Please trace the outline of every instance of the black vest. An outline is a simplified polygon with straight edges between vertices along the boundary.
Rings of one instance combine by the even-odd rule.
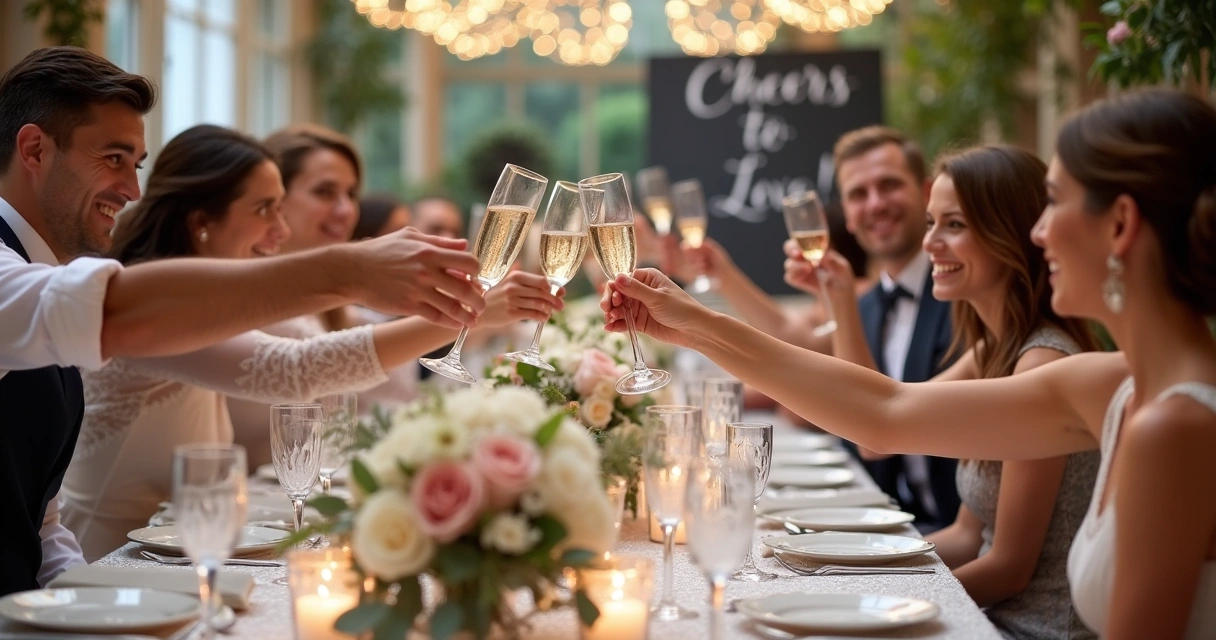
[[[37,576],[42,560],[40,530],[47,504],[58,492],[73,452],[83,419],[84,401],[81,377],[76,369],[51,366],[32,370],[10,371],[0,379],[0,423],[3,429],[0,439],[0,595],[38,588]],[[0,240],[29,262],[29,256],[10,227],[0,218]]]

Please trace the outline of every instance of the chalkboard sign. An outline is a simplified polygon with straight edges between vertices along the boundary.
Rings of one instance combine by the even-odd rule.
[[[825,202],[836,199],[831,151],[836,140],[845,132],[882,121],[881,59],[877,51],[842,52],[700,59],[691,57],[652,59],[649,66],[649,164],[666,166],[670,180],[700,179],[709,205],[708,235],[721,243],[740,267],[769,293],[793,292],[783,281],[781,244],[787,237],[780,202],[788,194],[815,188]]]

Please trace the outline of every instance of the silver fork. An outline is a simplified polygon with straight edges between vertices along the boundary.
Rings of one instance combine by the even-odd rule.
[[[187,557],[168,556],[156,553],[146,550],[141,550],[140,553],[144,558],[165,565],[183,566],[193,564],[193,561]],[[274,560],[265,560],[241,558],[233,558],[225,560],[224,564],[229,565],[261,567],[281,567],[285,565],[282,561]]]
[[[785,569],[802,576],[867,575],[897,575],[930,574],[937,573],[933,567],[859,567],[836,565],[825,565],[812,569],[798,566],[791,563],[782,557],[779,551],[773,556]]]

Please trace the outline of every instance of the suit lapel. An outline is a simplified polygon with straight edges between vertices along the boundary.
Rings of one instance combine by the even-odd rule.
[[[880,330],[881,326],[881,305],[879,301],[877,292],[880,285],[876,285],[859,300],[858,305],[865,335],[870,351],[881,372],[886,373],[885,356],[880,352],[881,342]]]
[[[921,382],[932,378],[938,366],[934,361],[934,353],[942,323],[948,320],[950,304],[933,299],[932,293],[931,272],[927,277],[927,282],[922,291],[917,317],[910,343],[904,373],[904,380],[910,382]]]

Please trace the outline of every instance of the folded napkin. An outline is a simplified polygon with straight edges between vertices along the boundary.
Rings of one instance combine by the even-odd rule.
[[[844,491],[831,490],[785,491],[776,494],[768,493],[762,497],[757,506],[757,513],[764,514],[790,509],[821,507],[883,507],[892,506],[892,499],[881,491],[874,489]]]
[[[197,574],[193,571],[169,567],[121,567],[90,565],[79,565],[68,569],[49,583],[48,587],[55,588],[88,587],[114,587],[145,588],[176,592],[194,596],[198,595],[199,579]],[[218,587],[223,603],[238,611],[248,609],[251,595],[255,582],[253,576],[246,573],[221,571],[218,575]]]

